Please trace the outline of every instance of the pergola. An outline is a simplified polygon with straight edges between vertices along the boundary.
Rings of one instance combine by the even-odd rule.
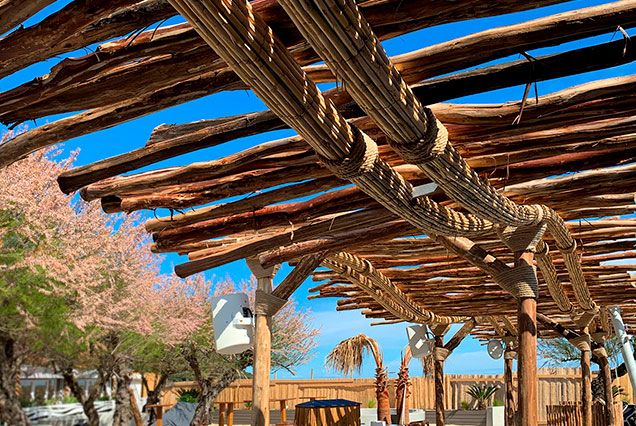
[[[563,2],[559,0],[516,1],[316,0],[147,0],[75,1],[33,26],[21,28],[0,39],[0,77],[4,77],[43,60],[105,40],[94,53],[60,61],[49,74],[0,94],[0,120],[9,125],[71,111],[75,114],[21,133],[0,145],[0,166],[6,166],[41,148],[116,125],[156,111],[225,90],[252,89],[270,110],[183,124],[158,126],[144,146],[64,173],[57,181],[66,194],[79,190],[84,200],[100,200],[106,212],[164,208],[175,210],[171,215],[147,220],[146,228],[154,237],[153,251],[186,254],[190,260],[174,268],[182,278],[244,258],[258,279],[253,405],[255,425],[269,425],[270,318],[308,276],[321,281],[312,297],[337,297],[337,310],[359,309],[378,323],[410,322],[429,325],[436,339],[437,425],[443,425],[443,361],[469,332],[483,340],[499,335],[507,344],[506,373],[511,378],[513,352],[518,354],[518,425],[537,425],[536,337],[566,336],[582,350],[584,420],[591,426],[590,356],[593,350],[607,379],[609,370],[602,344],[610,331],[607,308],[620,305],[627,327],[636,326],[633,265],[606,263],[634,258],[636,220],[619,218],[635,211],[633,186],[636,181],[636,76],[595,81],[543,96],[531,95],[532,83],[633,62],[635,49],[625,29],[636,25],[636,0],[625,0],[484,31],[389,58],[380,42],[409,32],[446,23],[505,14]],[[180,166],[126,174],[163,160],[243,137],[285,128],[296,130],[298,136],[263,143],[225,157]],[[522,100],[503,104],[476,105],[441,103],[463,96],[526,84]],[[0,2],[0,28],[4,33],[54,1]],[[618,31],[614,41],[533,58],[527,51]],[[273,273],[283,261],[296,266],[277,288],[272,288]],[[180,13],[188,23],[147,30],[153,24]],[[465,325],[445,343],[444,336],[453,322]],[[483,64],[515,54],[525,58],[493,65]],[[339,82],[334,88],[321,93],[315,83]],[[606,380],[606,401],[611,401],[611,380]],[[514,407],[508,403],[508,423],[514,418]]]

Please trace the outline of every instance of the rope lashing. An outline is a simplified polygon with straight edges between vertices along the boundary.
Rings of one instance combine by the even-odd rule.
[[[362,175],[373,171],[373,167],[379,156],[377,144],[369,137],[358,130],[355,126],[351,125],[354,135],[353,143],[351,150],[346,158],[339,160],[331,160],[323,156],[318,155],[319,160],[328,167],[333,174],[344,180],[349,180],[360,177]]]
[[[342,176],[358,176],[351,179],[361,190],[380,202],[385,207],[424,232],[447,236],[466,236],[481,235],[494,229],[490,221],[444,207],[425,197],[420,197],[414,203],[412,187],[404,178],[379,157],[364,168],[362,174],[354,167],[363,147],[355,147],[356,139],[367,137],[353,130],[331,101],[326,100],[314,83],[293,59],[285,47],[247,1],[213,0],[170,0],[171,4],[181,13],[202,37],[271,110],[304,138],[325,161],[331,171]],[[377,149],[369,139],[364,141],[367,145],[365,152],[370,153]]]
[[[497,234],[504,244],[513,252],[535,252],[537,245],[541,239],[547,226],[543,223],[535,225],[521,227],[513,226],[497,227]]]
[[[592,357],[597,359],[602,358],[607,358],[608,356],[608,354],[604,346],[600,346],[593,349],[592,350]]]
[[[528,265],[520,265],[493,276],[494,281],[516,298],[538,298],[538,281],[536,275],[536,270],[534,266]]]
[[[513,360],[517,358],[517,352],[513,350],[505,350],[504,355],[504,359],[507,360]]]
[[[256,290],[255,295],[255,311],[256,315],[271,316],[275,315],[288,301],[261,290]]]
[[[574,306],[566,295],[562,284],[558,276],[551,257],[549,249],[549,245],[542,240],[540,240],[536,246],[535,257],[536,262],[546,284],[550,294],[560,311],[567,313],[574,313]]]
[[[447,128],[442,123],[438,121],[433,112],[428,108],[424,108],[424,110],[428,123],[435,123],[435,125],[428,125],[425,133],[422,138],[414,141],[402,143],[393,143],[391,146],[400,156],[406,163],[417,164],[426,163],[443,154],[449,143]]]
[[[398,318],[417,323],[426,324],[449,324],[462,321],[464,317],[454,316],[438,316],[420,306],[404,293],[384,275],[366,260],[345,252],[330,254],[323,260],[322,265],[331,269],[359,287],[386,309]]]
[[[591,347],[590,336],[586,334],[582,334],[584,335],[570,339],[569,338],[569,342],[580,350],[583,351],[590,351]]]
[[[480,178],[448,141],[447,132],[427,108],[423,107],[393,65],[370,26],[353,0],[307,0],[301,1],[279,0],[299,30],[334,73],[346,83],[348,91],[358,104],[389,137],[391,147],[407,161],[417,165],[452,198],[472,213],[494,223],[512,226],[527,226],[536,225],[546,220],[549,230],[557,242],[557,248],[565,250],[563,254],[577,300],[584,311],[596,312],[596,306],[589,296],[579,261],[566,252],[572,249],[572,238],[565,224],[551,208],[535,205],[529,206],[517,205]],[[569,309],[568,303],[561,302],[561,308]],[[559,297],[566,297],[563,292]]]
[[[435,347],[433,350],[433,356],[436,361],[445,361],[451,353],[451,351],[445,348],[441,347]]]

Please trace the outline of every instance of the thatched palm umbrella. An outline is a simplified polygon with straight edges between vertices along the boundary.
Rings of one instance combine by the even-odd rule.
[[[384,365],[382,352],[377,342],[373,339],[363,334],[342,341],[327,355],[326,364],[331,369],[341,372],[347,376],[355,371],[360,371],[364,357],[370,352],[373,356],[376,363],[376,378],[375,382],[377,403],[377,416],[380,421],[384,420],[387,424],[391,424],[390,405],[388,389],[388,378],[387,369]]]

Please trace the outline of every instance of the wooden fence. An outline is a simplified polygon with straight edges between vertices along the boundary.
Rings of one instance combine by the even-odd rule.
[[[582,419],[581,403],[564,403],[557,405],[552,405],[547,407],[547,426],[578,426],[583,424]],[[592,426],[606,426],[606,406],[594,403],[592,409]],[[614,411],[614,416],[618,419],[622,418],[622,403],[617,401],[612,408]]]
[[[368,401],[375,401],[374,379],[368,378],[354,379],[272,380],[270,391],[271,398],[288,398],[290,407],[305,401],[307,397],[326,399],[342,398],[362,403],[362,407],[368,407]],[[539,423],[547,424],[546,407],[570,401],[580,401],[581,385],[579,368],[540,368],[538,372]],[[471,385],[491,384],[500,387],[493,399],[504,401],[504,382],[503,375],[445,375],[445,405],[448,410],[460,410],[462,401],[472,403],[472,399],[466,392]],[[408,401],[411,408],[434,409],[434,383],[432,377],[412,377],[411,396]],[[218,400],[242,401],[251,399],[251,380],[238,380],[220,394]],[[180,382],[167,387],[162,398],[163,403],[176,403],[176,390],[196,387],[195,382]],[[626,391],[625,397],[632,403],[634,398],[628,379],[624,377],[614,381]],[[389,392],[391,397],[391,405],[395,408],[395,381],[391,380]],[[516,387],[516,373],[513,378]],[[275,403],[270,408],[275,409]]]

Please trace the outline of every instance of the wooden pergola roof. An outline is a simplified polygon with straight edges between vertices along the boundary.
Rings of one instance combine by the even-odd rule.
[[[407,321],[418,317],[399,315],[410,303],[427,313],[459,322],[470,317],[488,317],[472,333],[487,339],[501,327],[515,328],[516,299],[494,281],[484,260],[470,254],[479,247],[504,265],[513,263],[513,254],[495,231],[496,226],[512,224],[484,219],[483,206],[449,193],[455,182],[429,166],[408,164],[395,142],[401,136],[408,142],[403,116],[388,124],[378,122],[389,106],[372,115],[373,104],[360,104],[366,89],[344,84],[320,94],[308,93],[333,104],[334,139],[343,146],[323,140],[317,145],[306,136],[320,124],[304,123],[305,117],[281,114],[288,86],[272,84],[272,102],[279,101],[278,109],[155,128],[148,142],[130,141],[131,151],[65,172],[57,181],[65,193],[78,190],[85,200],[100,200],[105,212],[172,209],[171,215],[147,220],[146,229],[154,235],[153,251],[187,254],[189,261],[175,267],[178,275],[186,276],[256,255],[264,265],[296,261],[310,254],[347,252],[369,262],[376,276],[366,280],[376,296],[349,275],[334,270],[314,272],[315,297],[336,297],[338,310],[359,309],[368,317],[386,322]],[[636,25],[636,0],[625,0],[476,33],[391,58],[389,73],[406,96],[415,96],[404,108],[425,104],[448,132],[450,145],[482,179],[468,183],[499,200],[505,195],[516,209],[533,215],[530,205],[547,205],[564,220],[577,249],[569,259],[562,256],[568,249],[549,232],[543,238],[552,251],[547,255],[572,309],[566,311],[557,303],[540,271],[538,311],[575,329],[582,314],[591,313],[598,328],[607,322],[604,306],[621,305],[627,325],[636,328],[635,265],[606,263],[634,258],[636,220],[617,218],[636,211],[633,188],[636,181],[636,76],[617,77],[585,84],[535,98],[530,89],[533,82],[607,68],[634,61],[634,45],[624,30]],[[0,41],[0,78],[38,62],[110,39],[85,56],[60,60],[48,74],[0,94],[0,122],[10,125],[68,112],[72,115],[29,130],[0,145],[0,166],[5,166],[41,148],[113,126],[162,109],[222,91],[251,88],[240,78],[248,72],[229,67],[188,23],[149,29],[153,25],[178,13],[166,0],[75,1],[33,26],[15,30]],[[380,41],[441,24],[504,14],[558,3],[562,0],[421,2],[414,0],[363,0],[356,3]],[[377,176],[362,184],[327,166],[342,161],[335,156],[357,137],[350,124],[374,141],[384,168],[404,180],[396,190],[429,184],[427,195],[412,194],[414,207],[425,199],[437,208],[482,224],[471,231],[429,233],[415,223],[428,217],[413,211],[398,211],[386,190],[378,199],[368,188]],[[289,75],[300,65],[306,82],[340,82],[327,65],[338,65],[337,49],[327,43],[316,51],[280,5],[274,0],[255,0],[252,9],[272,31],[272,62],[287,60]],[[201,162],[139,173],[135,170],[181,155],[248,136],[308,124],[301,135],[260,144],[222,158],[202,158]],[[458,97],[526,84],[524,98],[503,104],[473,105],[448,102]],[[0,4],[1,31],[8,31],[53,1]],[[526,51],[615,32],[624,33],[614,41],[532,58]],[[487,63],[519,53],[525,58],[492,66]],[[572,284],[572,268],[580,266],[583,278]],[[581,303],[580,288],[589,290],[589,306]],[[391,88],[379,86],[372,95],[389,93]],[[530,225],[532,219],[516,219],[515,226]],[[392,308],[381,302],[384,296],[399,304]],[[333,63],[315,65],[328,53]],[[309,100],[302,112],[314,118]],[[542,329],[542,337],[555,336],[551,329]],[[371,269],[355,272],[364,278]],[[174,2],[187,11],[187,2]],[[391,124],[399,130],[388,135]]]

